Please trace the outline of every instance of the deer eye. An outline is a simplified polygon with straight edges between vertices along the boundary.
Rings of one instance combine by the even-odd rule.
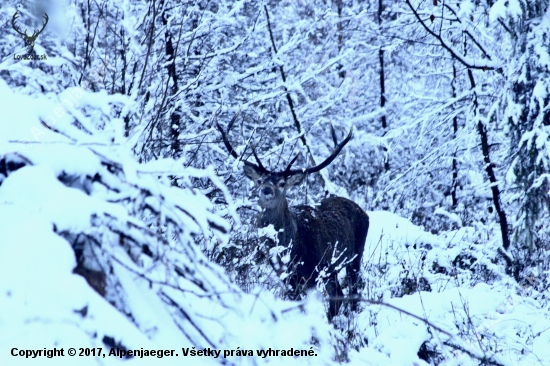
[[[285,182],[283,182],[285,181],[281,182],[279,184],[278,183],[279,187],[284,188],[285,186]]]

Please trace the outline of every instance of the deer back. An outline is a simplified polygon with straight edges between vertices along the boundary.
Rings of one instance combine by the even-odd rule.
[[[297,268],[298,275],[307,279],[315,279],[318,271],[327,267],[331,271],[345,261],[350,261],[357,256],[362,256],[365,240],[369,225],[369,219],[366,213],[353,201],[339,197],[332,197],[322,201],[320,205],[314,208],[309,206],[297,206],[292,208],[297,229],[294,237],[291,255],[293,261],[300,264]]]

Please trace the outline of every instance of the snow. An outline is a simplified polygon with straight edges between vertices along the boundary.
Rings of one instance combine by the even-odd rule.
[[[499,19],[506,19],[509,17],[513,19],[520,18],[523,12],[519,0],[497,0],[492,6],[490,10],[489,17],[490,21],[494,22]]]
[[[80,176],[92,176],[102,169],[99,156],[85,146],[76,146],[46,130],[42,138],[56,144],[39,144],[23,153],[33,164],[11,173],[0,187],[0,230],[3,234],[0,249],[0,308],[0,343],[4,349],[47,347],[104,347],[104,336],[113,337],[127,348],[176,349],[195,346],[197,342],[181,333],[182,326],[193,337],[201,338],[194,327],[208,330],[208,338],[214,340],[219,349],[239,347],[243,350],[268,349],[268,344],[281,350],[302,345],[305,350],[312,331],[331,334],[333,330],[324,321],[324,306],[314,291],[306,302],[307,316],[299,312],[281,313],[284,303],[261,289],[247,295],[233,289],[225,295],[219,293],[220,303],[210,301],[209,297],[192,299],[171,287],[160,286],[169,279],[148,260],[143,272],[122,248],[111,244],[105,247],[114,259],[112,271],[124,293],[124,302],[133,315],[130,319],[90,288],[83,278],[73,273],[76,263],[72,246],[56,232],[90,232],[94,225],[92,217],[107,215],[125,221],[135,221],[122,206],[99,199],[112,196],[103,188],[93,185],[91,195],[79,186],[69,187],[59,181],[58,176],[64,173]],[[472,288],[444,286],[393,299],[386,290],[383,301],[407,313],[380,305],[363,305],[356,325],[369,340],[369,347],[350,352],[350,362],[373,365],[427,364],[415,354],[425,341],[438,345],[449,340],[482,358],[483,352],[476,343],[465,343],[456,324],[471,323],[474,328],[467,331],[481,333],[514,347],[515,343],[529,350],[522,357],[515,351],[494,356],[503,363],[530,364],[538,359],[550,359],[548,350],[550,318],[536,303],[517,295],[514,286],[479,284]],[[466,227],[438,236],[425,231],[408,220],[386,211],[369,211],[370,227],[363,260],[364,265],[383,257],[390,266],[386,283],[398,282],[402,263],[413,263],[421,252],[444,267],[460,253],[461,243],[474,241],[475,229]],[[142,165],[126,160],[124,174],[132,181],[138,181],[150,190],[183,207],[201,207],[206,210],[212,207],[209,201],[190,191],[175,192],[151,179],[151,175],[177,170],[199,177],[210,177],[212,172],[177,168],[180,164],[170,159],[160,160]],[[209,314],[207,318],[197,318],[192,327],[166,308],[165,298],[170,298],[190,313],[199,308]],[[29,109],[15,129],[11,129],[9,139],[23,135],[32,127],[38,127],[38,117]],[[184,226],[196,231],[207,231],[209,216],[196,213],[195,220],[187,221]],[[134,358],[127,362],[111,357],[106,359],[85,358],[84,364],[146,363],[144,359]],[[2,352],[3,363],[12,365],[27,362]],[[253,359],[274,364],[288,364],[288,360],[270,357]],[[329,359],[331,352],[325,347],[314,347],[320,359]],[[180,282],[181,289],[192,293],[199,288],[186,282]],[[448,334],[432,329],[416,317],[423,318]],[[233,362],[247,364],[253,360],[242,361],[236,356],[227,356]],[[57,358],[56,364],[70,364],[71,358]],[[426,273],[432,283],[437,283],[437,275]],[[378,320],[375,328],[370,324],[373,314]],[[159,203],[152,199],[149,204],[161,210]],[[221,281],[208,274],[212,285]],[[4,140],[4,154],[12,146]],[[458,221],[456,217],[442,210],[435,213],[446,214]],[[30,97],[11,96],[24,102]],[[232,303],[239,304],[237,313],[232,310]],[[166,258],[177,258],[168,250]],[[177,361],[166,359],[167,365]]]
[[[0,267],[2,271],[0,278],[0,307],[3,311],[0,315],[0,343],[3,351],[0,355],[0,363],[7,365],[28,364],[29,360],[11,357],[8,351],[15,347],[21,349],[85,347],[102,347],[101,339],[106,335],[114,336],[128,345],[139,347],[154,346],[126,318],[92,290],[81,277],[71,273],[75,265],[74,253],[67,242],[52,232],[52,225],[43,215],[12,204],[1,204],[0,209],[0,228],[3,234],[0,249]],[[75,364],[71,358],[59,357],[51,360],[50,364]],[[79,360],[83,364],[96,365],[99,359],[87,358]],[[105,359],[105,364],[119,364],[121,360],[114,358]],[[88,315],[84,318],[78,312],[85,308]]]
[[[48,166],[40,165],[17,170],[4,183],[0,192],[0,200],[4,204],[24,209],[28,212],[41,216],[46,220],[50,220],[51,224],[55,224],[58,231],[86,231],[90,224],[90,219],[95,212],[104,212],[115,216],[124,215],[122,208],[118,206],[99,202],[89,197],[80,190],[68,188],[58,181],[52,169]]]
[[[387,305],[365,305],[358,321],[358,328],[369,337],[370,346],[350,356],[352,361],[369,365],[404,365],[412,363],[427,364],[415,355],[424,341],[441,346],[441,342],[450,342],[467,350],[481,359],[486,351],[475,339],[481,334],[500,345],[500,352],[495,358],[503,364],[533,364],[550,358],[548,347],[535,349],[535,345],[548,344],[550,336],[544,332],[550,325],[550,315],[535,302],[516,294],[528,288],[504,282],[492,285],[481,283],[472,288],[468,288],[447,283],[436,291],[432,286],[432,292],[422,291],[399,298],[392,298],[386,293],[383,300]],[[363,263],[371,263],[381,256],[391,253],[386,259],[387,263],[398,267],[390,267],[385,283],[395,282],[398,277],[401,265],[407,261],[414,262],[416,255],[413,246],[425,247],[429,244],[427,257],[443,266],[450,266],[450,260],[460,253],[461,244],[471,242],[475,236],[475,228],[465,227],[438,237],[426,232],[397,215],[386,212],[369,212],[370,226]],[[459,359],[452,357],[444,364],[477,364],[464,354],[460,354]],[[429,277],[432,284],[438,283],[437,275],[423,273]],[[521,346],[525,353],[511,352],[508,347],[516,348]],[[426,321],[443,331],[430,329]],[[376,326],[372,326],[371,320],[374,315],[377,319]],[[403,313],[395,309],[407,311]]]
[[[522,0],[498,0],[490,3],[467,0],[436,5],[412,1],[424,20],[437,15],[430,25],[442,39],[432,38],[399,1],[391,4],[380,25],[364,2],[350,2],[341,13],[316,1],[303,7],[290,2],[268,4],[278,53],[272,53],[263,2],[219,1],[183,9],[168,2],[163,15],[139,2],[105,3],[101,11],[78,0],[73,4],[30,2],[33,8],[21,15],[49,13],[52,21],[36,43],[35,52],[49,54],[45,62],[21,62],[12,55],[24,51],[23,40],[8,26],[0,30],[0,354],[0,365],[109,365],[122,364],[331,365],[427,365],[425,351],[434,365],[477,365],[485,361],[506,365],[550,364],[550,316],[548,312],[548,214],[543,206],[528,228],[537,240],[523,243],[519,231],[531,192],[548,193],[550,144],[547,123],[550,59],[547,45],[550,11]],[[334,163],[293,192],[290,204],[318,202],[329,193],[350,198],[369,211],[370,225],[362,261],[359,311],[351,314],[346,307],[329,325],[322,283],[299,302],[283,299],[285,273],[278,276],[269,264],[270,257],[291,264],[289,247],[264,248],[257,237],[277,238],[273,225],[258,231],[242,165],[253,145],[270,166],[283,166],[284,158],[302,150],[302,167],[330,155],[332,142],[325,124],[330,121],[346,130],[354,124],[354,138]],[[174,349],[180,356],[163,358],[69,357],[30,359],[11,356],[11,350],[94,348],[108,352],[114,344],[129,350]],[[501,204],[509,219],[513,245],[505,251],[486,171],[486,157],[480,152],[477,122],[487,128],[491,158],[501,192]],[[214,112],[224,124],[242,110],[230,139],[242,159],[228,157],[213,122]],[[178,30],[177,91],[166,71],[166,31]],[[235,352],[221,357],[183,358],[182,347]],[[387,105],[379,107],[380,50],[385,51]],[[292,349],[315,352],[312,357],[260,356],[257,351]],[[474,90],[457,58],[481,69],[472,71],[478,86]],[[9,26],[16,3],[10,0],[0,19]],[[88,49],[89,24],[98,29],[92,50]],[[520,274],[506,272],[505,258],[513,260]],[[533,149],[531,166],[521,148]],[[380,116],[387,116],[388,128],[379,129]],[[337,276],[344,283],[347,275],[344,267]],[[160,27],[154,15],[169,20]],[[449,22],[439,23],[440,9]],[[176,154],[170,143],[182,143]],[[332,253],[333,264],[344,253]],[[254,356],[240,356],[241,351],[252,351]],[[287,96],[296,103],[290,112]],[[453,57],[440,41],[455,51]],[[283,82],[279,65],[287,72]]]
[[[222,243],[228,239],[223,233],[213,234],[209,226],[212,221],[227,229],[225,221],[211,212],[213,206],[208,199],[197,191],[173,188],[159,183],[153,176],[178,173],[185,177],[207,178],[221,184],[212,169],[182,168],[179,162],[169,159],[139,165],[123,150],[89,143],[77,144],[46,129],[32,148],[20,152],[22,159],[12,151],[32,128],[40,128],[39,113],[28,107],[13,130],[7,118],[0,118],[3,132],[0,155],[28,164],[7,175],[0,185],[0,266],[2,273],[0,280],[0,343],[2,350],[48,348],[100,348],[109,352],[105,339],[110,338],[127,349],[173,349],[177,351],[184,347],[211,347],[222,350],[251,349],[310,349],[311,332],[328,332],[327,328],[322,301],[302,305],[311,313],[307,317],[299,311],[300,307],[283,302],[261,288],[247,295],[230,283],[221,270],[209,262],[190,242],[192,232],[219,238]],[[99,256],[96,262],[88,265],[95,270],[109,268],[107,281],[116,281],[117,294],[110,294],[110,301],[96,293],[81,276],[73,273],[76,266],[74,243],[65,233],[79,233],[84,236],[98,236],[101,247],[87,249]],[[179,245],[159,246],[150,236],[140,217],[132,214],[133,207],[118,203],[128,199],[131,204],[142,202],[170,217],[186,232]],[[116,230],[136,240],[147,241],[154,258],[143,255],[141,250],[119,246],[119,239],[109,230]],[[135,357],[131,359],[89,357],[78,360],[84,364],[151,364],[150,360]],[[276,358],[228,356],[222,360],[254,365],[259,360],[272,364],[289,362]],[[105,170],[106,156],[123,161],[119,175]],[[1,351],[0,364],[23,364],[30,361]],[[28,96],[12,95],[12,99],[0,98],[4,104],[17,101],[21,106],[34,101]],[[314,348],[320,359],[329,359],[331,354],[328,348],[321,345]],[[66,356],[44,362],[54,364],[74,364],[74,360]],[[192,276],[187,279],[174,276],[175,267],[183,268]],[[103,95],[94,102],[110,105],[114,102]],[[181,357],[161,361],[166,364],[181,364]],[[152,195],[142,198],[136,188],[147,190]],[[300,324],[289,337],[287,332],[291,324]],[[216,364],[220,361],[208,358],[200,364]],[[89,180],[99,174],[104,185]],[[9,93],[6,85],[0,82],[0,92]],[[36,106],[49,103],[39,98]],[[61,182],[63,176],[76,178]],[[221,188],[231,201],[225,186]],[[107,112],[100,104],[97,109]]]
[[[436,245],[440,242],[436,236],[426,232],[419,227],[411,223],[410,221],[390,212],[382,211],[369,211],[369,230],[365,247],[374,251],[369,253],[365,252],[365,256],[363,262],[373,255],[377,255],[384,251],[386,245],[393,243],[405,247],[416,245],[423,246],[428,244],[432,245]]]
[[[474,4],[469,0],[465,0],[461,1],[458,16],[463,17],[469,18],[474,10],[475,8]]]

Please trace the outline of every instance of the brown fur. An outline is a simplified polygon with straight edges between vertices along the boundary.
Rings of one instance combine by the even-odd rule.
[[[368,215],[354,202],[346,198],[336,197],[324,199],[319,206],[297,206],[289,208],[286,198],[287,189],[300,183],[305,176],[286,177],[279,173],[261,174],[253,164],[245,164],[245,175],[255,181],[262,210],[258,218],[258,226],[262,228],[272,224],[278,233],[279,244],[287,247],[292,243],[290,268],[295,268],[289,277],[288,282],[292,289],[286,295],[295,300],[308,289],[315,287],[319,272],[324,269],[328,277],[325,283],[328,295],[333,298],[341,298],[343,294],[337,278],[338,269],[345,261],[351,296],[356,296],[359,270],[369,225]],[[342,302],[332,298],[329,306],[328,317],[330,321],[338,312]],[[352,308],[356,307],[357,301],[352,301]],[[333,256],[338,259],[333,262]]]

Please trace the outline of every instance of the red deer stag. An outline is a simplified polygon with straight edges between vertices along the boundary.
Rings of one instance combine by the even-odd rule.
[[[300,154],[294,157],[285,170],[278,172],[270,171],[264,167],[253,149],[257,165],[244,160],[244,174],[255,183],[258,193],[261,210],[257,220],[257,226],[263,228],[272,225],[277,232],[279,245],[287,247],[291,244],[289,268],[294,268],[287,280],[292,289],[287,292],[288,298],[297,299],[307,289],[314,287],[321,270],[328,276],[325,284],[327,293],[332,299],[329,304],[328,317],[329,321],[338,314],[341,304],[340,299],[344,296],[337,277],[337,271],[345,265],[349,284],[352,309],[356,309],[357,303],[357,282],[369,224],[369,217],[357,204],[348,199],[340,197],[332,197],[324,199],[319,206],[313,207],[304,205],[289,207],[286,198],[286,193],[291,187],[299,185],[307,174],[315,173],[328,166],[338,155],[342,149],[351,139],[353,126],[346,138],[337,144],[335,132],[331,127],[335,147],[331,155],[319,165],[305,169],[290,169]],[[230,154],[238,160],[239,156],[229,143],[228,134],[237,118],[233,118],[225,132],[216,121],[225,146]]]

